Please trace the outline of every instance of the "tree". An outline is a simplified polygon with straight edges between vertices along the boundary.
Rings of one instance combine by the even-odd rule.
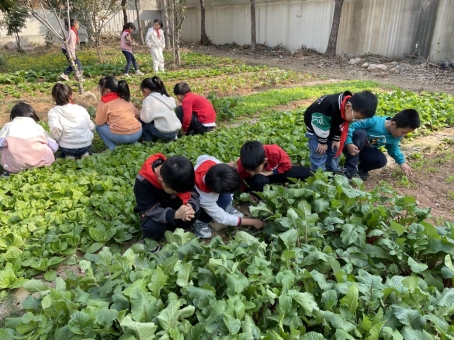
[[[121,6],[123,15],[123,19],[124,25],[128,22],[126,6],[127,2],[127,0],[121,0]]]
[[[8,36],[15,36],[18,51],[22,52],[23,50],[20,44],[20,38],[19,34],[26,25],[26,21],[30,16],[30,15],[26,8],[20,6],[20,5],[16,3],[11,7],[6,12],[2,21],[2,26],[6,27]]]
[[[251,50],[254,51],[255,51],[256,47],[256,23],[255,4],[255,0],[250,0],[251,5]]]
[[[2,11],[6,12],[10,10],[14,5],[14,0],[0,0],[0,11]]]
[[[335,4],[332,25],[327,49],[325,53],[325,54],[329,56],[334,56],[336,55],[336,51],[338,34],[340,23],[342,9],[344,2],[344,0],[335,0]]]
[[[205,17],[205,11],[204,0],[200,0],[201,12],[201,45],[209,45],[210,42],[208,37],[206,33],[206,29],[205,22],[206,22]]]
[[[137,16],[138,25],[139,35],[139,43],[142,44],[144,43],[144,36],[141,22],[140,17],[140,7],[139,0],[135,0],[135,5]]]
[[[171,13],[172,14],[168,16],[172,19],[172,41],[174,57],[174,65],[181,65],[180,48],[180,38],[181,28],[184,21],[186,17],[186,0],[171,0],[172,5],[170,9]]]
[[[169,22],[169,16],[168,9],[167,0],[161,0],[161,4],[162,8],[164,30],[165,38],[165,42],[166,48],[169,48],[170,50],[170,31],[171,33]]]

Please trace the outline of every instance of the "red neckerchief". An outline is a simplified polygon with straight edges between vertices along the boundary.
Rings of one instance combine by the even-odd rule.
[[[341,132],[340,145],[335,156],[336,157],[337,157],[341,154],[346,140],[348,135],[348,131],[349,125],[350,122],[345,120],[345,107],[347,103],[347,101],[352,97],[347,95],[348,96],[345,96],[341,104],[340,111],[341,109],[341,116],[344,121],[341,125]]]
[[[160,159],[165,161],[166,157],[159,153],[153,155],[148,158],[140,169],[139,174],[144,177],[154,186],[160,189],[163,189],[162,184],[160,183],[156,174],[153,170],[153,163]],[[177,193],[176,195],[182,200],[183,204],[187,204],[191,197],[190,191],[183,193]]]
[[[121,97],[115,92],[111,92],[107,94],[102,96],[101,99],[102,102],[106,103],[119,98]]]
[[[73,27],[71,27],[71,30],[75,33],[76,37],[76,43],[79,43],[79,38],[77,30]]]
[[[160,35],[159,30],[161,29],[157,29],[156,31],[157,33],[158,39],[160,39]]]
[[[211,167],[217,164],[216,162],[209,160],[202,162],[195,172],[195,182],[197,187],[202,191],[206,193],[208,193],[212,192],[205,183],[204,179],[207,172]]]

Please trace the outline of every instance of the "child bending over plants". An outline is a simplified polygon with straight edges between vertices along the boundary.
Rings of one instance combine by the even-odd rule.
[[[176,114],[182,124],[181,135],[190,134],[203,134],[214,129],[216,125],[216,113],[210,101],[205,97],[192,93],[188,84],[184,82],[180,82],[175,85],[174,89],[174,93],[182,105],[176,108]]]
[[[3,168],[3,176],[7,177],[12,173],[17,173],[24,170],[36,168],[42,166],[49,166],[55,161],[54,154],[58,149],[58,143],[45,131],[43,127],[36,123],[39,119],[34,109],[28,104],[22,102],[13,106],[10,116],[11,122],[5,124],[0,133],[1,164]]]
[[[312,175],[310,168],[302,166],[292,166],[290,158],[286,152],[282,148],[277,145],[264,145],[258,141],[248,141],[241,147],[240,156],[236,163],[236,168],[242,179],[244,179],[250,191],[262,192],[265,185],[275,183],[284,183],[289,181],[289,178],[294,178],[304,180]],[[251,196],[252,200],[256,200],[256,196]]]
[[[184,157],[180,156],[174,156],[167,158],[161,154],[156,154],[149,157],[142,166],[136,178],[134,189],[136,204],[134,211],[140,215],[141,219],[141,229],[144,237],[153,239],[158,242],[163,238],[166,230],[173,231],[177,228],[189,229],[200,215],[198,195],[194,189],[194,169],[192,163]],[[156,248],[151,251],[155,253],[160,250],[159,244]]]
[[[354,177],[359,177],[363,180],[369,179],[369,171],[384,167],[387,163],[387,159],[383,152],[377,148],[384,146],[388,153],[396,162],[407,177],[411,175],[412,171],[411,167],[406,163],[405,158],[400,149],[399,144],[402,138],[407,134],[420,127],[420,118],[418,112],[413,109],[405,109],[398,113],[393,117],[375,117],[352,123],[349,128],[347,140],[343,151],[346,157],[344,168],[344,174],[350,179]]]
[[[90,116],[86,109],[79,105],[73,103],[73,94],[71,89],[67,84],[57,83],[52,90],[52,97],[56,105],[48,113],[48,122],[51,133],[60,146],[61,153],[61,157],[75,160],[78,157],[85,157],[89,155],[93,137],[93,132],[95,129],[95,124],[91,121]]]
[[[195,167],[195,187],[200,196],[200,204],[202,211],[198,220],[194,223],[193,228],[194,234],[201,238],[210,238],[212,233],[208,223],[213,220],[221,224],[232,226],[252,226],[256,229],[260,229],[264,227],[264,222],[258,219],[252,218],[243,218],[243,214],[232,206],[232,197],[234,192],[240,189],[242,182],[241,178],[236,170],[228,164],[224,164],[215,158],[207,155],[202,155],[197,158],[197,163]]]
[[[136,75],[142,75],[144,74],[140,71],[135,58],[131,47],[135,44],[132,38],[132,33],[135,29],[135,25],[129,21],[123,26],[123,30],[120,41],[120,46],[125,57],[127,62],[124,75],[125,77],[129,77],[129,73],[130,69],[132,63],[136,71]]]
[[[143,141],[155,141],[162,138],[165,141],[171,141],[177,139],[177,135],[182,126],[180,121],[174,111],[176,106],[175,99],[169,96],[163,82],[157,75],[151,78],[145,78],[141,83],[140,87],[144,98],[141,111],[140,109],[140,120],[142,124],[143,133],[142,135]]]
[[[138,141],[142,134],[142,126],[138,119],[139,112],[130,101],[130,92],[128,84],[124,79],[119,81],[113,76],[104,76],[98,83],[101,94],[101,100],[97,107],[95,120],[96,126],[96,130],[100,137],[110,150],[114,150],[117,144],[131,144]]]
[[[375,113],[377,105],[377,97],[369,91],[365,91],[354,94],[348,91],[346,92],[323,96],[307,108],[304,115],[304,119],[307,130],[306,136],[309,140],[311,170],[315,172],[318,169],[329,171],[340,174],[341,170],[339,166],[339,157],[343,149],[347,136],[349,123],[353,121],[372,117]]]

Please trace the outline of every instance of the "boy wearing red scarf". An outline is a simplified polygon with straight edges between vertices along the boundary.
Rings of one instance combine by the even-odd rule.
[[[337,173],[341,173],[338,162],[341,153],[348,134],[348,127],[350,122],[374,116],[377,105],[377,97],[372,93],[368,91],[359,92],[353,95],[348,90],[346,92],[323,96],[307,108],[304,115],[304,119],[307,130],[306,136],[309,140],[310,158],[312,172],[320,169]]]
[[[200,215],[198,195],[194,189],[195,180],[193,164],[183,156],[174,156],[167,158],[163,155],[158,153],[149,157],[142,166],[136,178],[134,188],[134,192],[136,199],[136,205],[133,212],[139,213],[141,220],[141,227],[144,238],[151,238],[159,242],[164,236],[166,230],[173,231],[177,228],[189,229]],[[159,245],[151,252],[156,252],[160,249]]]

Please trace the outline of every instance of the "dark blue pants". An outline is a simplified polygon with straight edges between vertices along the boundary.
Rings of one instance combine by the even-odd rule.
[[[127,62],[125,70],[125,74],[128,74],[130,70],[131,64],[132,63],[136,71],[139,69],[134,56],[131,52],[126,51],[122,50],[122,52],[124,55],[127,61]]]
[[[232,201],[232,194],[228,193],[223,193],[225,194],[219,194],[219,197],[216,203],[221,208],[225,211],[226,209]],[[201,213],[199,218],[198,219],[203,222],[208,223],[212,221],[213,220],[211,216],[209,216],[201,207]]]
[[[384,167],[387,163],[387,159],[383,152],[376,148],[375,148],[368,143],[368,134],[366,130],[362,129],[358,129],[353,132],[352,141],[357,146],[360,151],[357,155],[353,156],[349,154],[347,149],[345,146],[343,152],[345,154],[346,158],[344,166],[347,170],[352,172],[357,171],[367,172],[371,170],[378,169]]]
[[[76,58],[74,61],[77,66],[78,70],[81,71],[83,70],[82,65],[80,61],[77,57],[77,55],[76,54]],[[69,75],[73,70],[71,64],[65,69],[64,73],[65,75]],[[62,53],[64,54],[70,64],[70,59],[67,54],[67,50],[62,48]]]
[[[264,186],[268,184],[289,182],[289,178],[295,178],[300,180],[304,180],[313,175],[310,167],[298,166],[292,166],[292,168],[286,172],[281,174],[273,175],[269,176],[259,175],[255,175],[251,177],[245,179],[251,191],[263,192]]]
[[[61,156],[62,158],[66,158],[68,156],[79,157],[90,151],[91,145],[90,146],[79,148],[72,149],[60,147],[61,152]]]
[[[206,132],[212,131],[214,127],[206,127],[199,121],[195,112],[193,112],[192,115],[191,121],[187,131],[188,131],[189,134],[202,134],[202,135]],[[184,113],[181,105],[177,107],[175,111],[177,116],[181,123],[183,123],[183,117]]]

